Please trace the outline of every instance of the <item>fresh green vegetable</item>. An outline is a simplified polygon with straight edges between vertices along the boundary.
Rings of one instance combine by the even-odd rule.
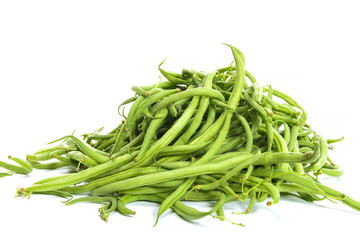
[[[107,133],[101,133],[103,127],[82,136],[83,140],[72,135],[67,135],[53,142],[65,141],[58,146],[42,149],[27,157],[27,162],[15,158],[9,157],[21,166],[16,166],[0,161],[0,166],[16,173],[29,174],[33,168],[40,169],[70,168],[73,172],[66,175],[51,177],[17,190],[17,195],[48,194],[72,199],[72,195],[79,194],[86,196],[67,201],[67,205],[82,202],[102,203],[99,214],[106,222],[109,215],[115,211],[125,215],[134,215],[135,211],[128,209],[125,204],[137,201],[152,201],[160,204],[155,225],[166,210],[171,209],[182,218],[192,221],[210,215],[221,220],[227,220],[224,215],[223,206],[230,201],[243,201],[250,199],[245,213],[250,213],[257,202],[261,203],[267,199],[266,205],[270,206],[279,202],[282,195],[294,195],[307,201],[330,199],[339,201],[360,212],[360,203],[340,192],[326,186],[319,181],[320,173],[339,178],[344,171],[330,160],[328,148],[333,148],[329,144],[342,141],[344,137],[337,139],[328,139],[313,131],[307,120],[307,114],[300,104],[291,97],[269,85],[262,87],[245,68],[245,58],[242,52],[234,46],[226,44],[230,49],[234,58],[235,66],[228,66],[208,73],[184,69],[181,74],[163,70],[161,62],[158,68],[167,80],[148,86],[136,86],[132,88],[136,95],[122,102],[119,107],[132,103],[128,115],[121,114],[123,118],[117,127]],[[201,212],[186,205],[186,201],[213,201],[215,205],[208,211]],[[1,173],[0,177],[8,176],[12,173]]]

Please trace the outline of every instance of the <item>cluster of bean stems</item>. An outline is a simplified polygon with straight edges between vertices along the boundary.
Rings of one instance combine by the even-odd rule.
[[[163,213],[171,209],[183,219],[194,220],[210,215],[225,221],[223,205],[231,201],[248,202],[243,213],[250,213],[256,202],[265,202],[268,206],[278,203],[281,195],[291,195],[310,202],[326,199],[339,201],[360,212],[360,203],[346,195],[320,183],[318,176],[324,174],[336,177],[343,175],[343,170],[331,161],[327,151],[332,148],[331,144],[343,139],[327,139],[314,131],[306,121],[307,115],[305,111],[293,98],[269,85],[262,87],[245,68],[245,59],[241,51],[228,44],[233,54],[235,66],[230,66],[208,73],[185,69],[180,74],[163,70],[159,64],[159,70],[166,80],[150,86],[134,87],[135,96],[124,101],[119,107],[119,113],[123,118],[119,126],[106,134],[101,133],[103,127],[91,133],[82,135],[83,139],[70,135],[65,136],[51,143],[62,141],[58,146],[40,150],[31,155],[27,155],[26,162],[17,158],[9,157],[21,165],[20,167],[0,162],[0,166],[18,173],[29,174],[33,168],[42,169],[70,168],[70,173],[41,180],[28,187],[17,189],[17,195],[48,194],[69,198],[67,205],[82,202],[90,202],[101,203],[100,216],[106,221],[110,213],[117,211],[124,215],[133,215],[135,211],[128,209],[125,204],[136,201],[147,201],[160,203],[156,223]],[[205,213],[187,205],[185,201],[209,201],[213,203],[213,207]],[[120,110],[132,103],[127,116]],[[73,195],[82,196],[73,200]]]

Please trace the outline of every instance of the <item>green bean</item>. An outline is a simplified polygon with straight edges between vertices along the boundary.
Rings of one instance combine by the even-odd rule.
[[[97,162],[103,163],[108,161],[109,159],[109,158],[101,154],[93,148],[88,144],[83,142],[79,139],[74,136],[70,135],[66,135],[68,136],[65,136],[52,142],[50,143],[52,143],[65,139],[69,138],[74,141],[81,151],[85,154],[90,158]],[[58,154],[56,155],[60,155],[62,154]]]
[[[129,98],[122,102],[118,107],[118,114],[119,112],[120,107],[128,104],[133,102],[137,100],[138,96],[134,96],[134,97]]]
[[[127,132],[126,126],[126,122],[120,129],[120,130],[117,134],[115,142],[111,149],[111,150],[108,155],[109,156],[110,156],[119,151],[124,145],[125,140]]]
[[[195,116],[193,122],[185,132],[178,139],[175,144],[183,144],[187,142],[192,136],[201,124],[201,121],[208,107],[209,103],[209,97],[205,96],[202,96],[198,111]],[[211,86],[213,79],[215,75],[215,71],[205,76],[204,83],[204,87],[206,87]]]
[[[69,152],[65,155],[70,159],[75,160],[87,166],[93,166],[98,165],[98,162],[88,157],[82,153],[78,151],[73,151]]]
[[[297,172],[301,174],[304,174],[304,168],[302,163],[294,163],[294,168],[295,172]],[[296,140],[295,143],[294,147],[293,152],[298,153],[300,152],[299,148],[298,143]],[[313,150],[311,148],[310,151],[307,152],[310,152]],[[316,156],[315,158],[317,158]],[[315,156],[315,153],[314,154]]]
[[[176,187],[182,184],[184,182],[180,179],[178,180],[174,180],[166,182],[155,184],[150,186],[155,187],[159,187],[163,188],[168,187]]]
[[[67,202],[66,204],[67,206],[72,205],[76,203],[83,202],[100,203],[109,202],[111,203],[111,207],[106,211],[102,211],[102,208],[99,209],[101,219],[102,218],[106,223],[110,213],[116,210],[117,204],[117,199],[113,197],[96,197],[90,196],[92,197],[84,197],[75,199]]]
[[[29,155],[29,154],[25,157],[27,157],[27,161],[32,162],[44,161],[53,159],[56,156],[62,155],[66,153],[71,150],[78,150],[73,148],[72,148],[70,149],[62,149],[56,150],[52,152],[46,153],[48,154],[34,155]]]
[[[313,167],[313,171],[315,172],[319,170],[322,166],[323,167],[327,160],[328,152],[327,143],[326,139],[322,136],[317,134],[316,137],[317,139],[320,143],[320,155],[319,159],[315,163]]]
[[[292,108],[291,106],[283,104],[279,104],[278,107],[277,112],[282,113],[286,115],[288,115],[292,117],[297,118],[299,116],[300,112],[297,111]]]
[[[105,128],[103,127],[97,129],[91,134],[84,134],[82,135],[87,144],[90,144],[92,139],[93,138],[89,138],[90,135],[94,135],[99,133],[100,132]]]
[[[324,166],[318,171],[321,171],[321,173],[331,176],[336,177],[342,176],[344,172],[342,168],[338,166],[335,165],[335,166],[324,164]]]
[[[167,108],[170,113],[172,117],[176,118],[178,116],[178,112],[176,108],[174,103],[169,105],[168,104]]]
[[[45,163],[43,164],[37,163],[32,165],[33,168],[38,169],[56,169],[69,166],[73,166],[67,163],[63,162],[53,162],[49,163]]]
[[[163,89],[167,89],[176,88],[177,86],[177,84],[175,84],[169,81],[161,81],[157,83],[152,85],[146,86],[141,86],[141,88],[147,91],[150,91],[156,88]]]
[[[295,135],[293,138],[295,139],[291,139],[292,133],[291,135],[292,131],[291,133],[289,126],[285,123],[283,124],[284,128],[284,134],[283,138],[284,138],[286,144],[289,145],[290,141],[294,141],[296,140]],[[288,146],[288,151],[292,151],[289,148]],[[293,129],[292,127],[291,129]]]
[[[267,199],[268,195],[268,193],[261,191],[259,191],[256,197],[257,201],[259,202],[263,202]],[[270,205],[273,203],[269,202],[269,206]]]
[[[144,101],[145,97],[143,96],[139,96],[136,100],[132,105],[129,111],[127,118],[127,124],[131,123],[136,121],[136,119],[133,119],[135,113],[138,109],[139,105]],[[135,133],[131,132],[130,135],[132,140],[135,136]],[[127,127],[129,128],[128,125]]]
[[[244,117],[242,115],[236,114],[236,118],[240,121],[242,125],[245,130],[246,134],[246,143],[245,152],[250,152],[252,148],[253,144],[253,137],[252,132],[248,123]]]
[[[291,129],[290,140],[289,138],[288,147],[288,151],[291,152],[294,150],[298,135],[299,131],[299,126],[293,126]]]
[[[178,162],[173,162],[157,163],[160,167],[161,167],[165,169],[171,170],[181,168],[187,167],[191,165],[191,162],[189,161],[176,161]]]
[[[168,72],[160,68],[161,66],[165,61],[165,60],[159,64],[158,68],[159,70],[162,74],[169,82],[177,84],[184,84],[189,85],[190,83],[190,81],[189,80],[185,80],[181,78],[182,76],[174,73]]]
[[[94,139],[97,140],[101,140],[99,139],[105,140],[113,138],[116,135],[114,134],[108,134],[104,135],[98,134],[93,134],[89,135],[86,139],[88,141],[86,141],[89,145],[90,143],[90,141]]]
[[[263,108],[249,96],[248,92],[246,91],[244,94],[245,98],[250,105],[259,113],[261,117],[265,122],[265,123],[267,130],[268,149],[269,153],[271,151],[273,140],[273,135],[274,135],[273,131],[272,122],[269,116],[267,116],[267,115]]]
[[[211,88],[207,87],[197,87],[199,88],[187,89],[189,90],[179,92],[167,97],[166,97],[155,105],[151,110],[152,113],[156,112],[160,109],[167,106],[172,103],[177,101],[183,98],[189,97],[200,96],[206,96],[210,97],[215,98],[221,101],[225,101],[223,95],[219,92]]]
[[[141,147],[139,154],[136,158],[136,161],[141,161],[149,147],[154,134],[155,134],[155,132],[163,122],[167,115],[168,115],[168,111],[167,108],[163,108],[155,115],[157,119],[152,120],[150,125],[145,135],[144,140]]]
[[[310,163],[316,161],[317,152],[308,152],[304,154],[300,153],[284,152],[279,152],[271,153],[267,152],[262,154],[259,160],[254,163],[254,165],[262,165],[278,163],[296,163],[296,162],[305,164]]]
[[[108,184],[123,180],[130,178],[147,174],[154,173],[161,171],[162,170],[156,167],[147,167],[145,168],[140,168],[130,169],[126,171],[114,174],[104,177],[95,180],[88,183],[77,186],[75,186],[64,188],[66,191],[75,194],[80,194],[88,192],[90,192],[95,189]]]
[[[134,86],[130,88],[132,89],[130,90],[132,90],[137,94],[141,96],[147,96],[148,94],[149,93],[140,87],[138,86]]]
[[[102,141],[101,144],[97,145],[99,146],[93,146],[96,147],[97,150],[102,150],[106,149],[110,147],[116,142],[117,139],[114,135],[114,137],[109,139],[105,141]]]
[[[190,78],[194,76],[194,74],[201,77],[202,78],[206,77],[205,76],[204,74],[200,72],[193,69],[187,69],[183,68],[182,71],[181,75],[186,78]]]
[[[165,198],[163,202],[161,204],[159,209],[158,210],[155,224],[154,226],[158,223],[159,217],[167,210],[177,201],[178,201],[178,197],[176,196],[180,195],[180,197],[183,193],[185,191],[191,187],[192,183],[190,181],[185,184],[183,184],[176,188],[176,190],[170,194],[170,197]],[[176,197],[171,197],[174,196]]]
[[[52,195],[64,198],[68,198],[68,200],[64,202],[66,202],[69,201],[73,199],[73,197],[70,193],[59,191],[46,191],[42,192],[33,192],[33,194],[51,195]]]
[[[215,106],[210,104],[210,108],[209,106],[207,117],[205,122],[200,129],[192,138],[193,139],[195,139],[201,136],[205,131],[209,129],[209,128],[214,122],[216,114],[216,110]]]
[[[204,142],[190,145],[175,145],[166,147],[159,151],[159,152],[157,155],[158,157],[176,155],[183,154],[187,154],[192,153],[205,147],[210,144],[210,141],[206,141],[208,142]]]
[[[343,141],[344,139],[344,137],[342,137],[338,139],[327,139],[327,143],[329,144]]]
[[[271,107],[271,109],[279,110],[279,107],[277,103],[272,100],[272,99],[265,95],[262,95],[262,101],[265,101],[267,105]]]
[[[248,166],[253,164],[259,159],[261,155],[260,151],[257,151],[257,153],[253,155],[253,157],[244,162],[240,163],[234,168],[232,170],[225,174],[225,176],[218,180],[206,185],[199,185],[198,184],[197,189],[210,190],[215,188],[226,182],[233,176]]]
[[[73,174],[63,179],[58,180],[46,183],[44,183],[29,187],[24,189],[19,189],[18,194],[28,195],[30,193],[34,191],[40,192],[41,191],[48,191],[61,189],[69,186],[83,181],[87,179],[98,175],[106,172],[121,165],[130,160],[134,158],[138,152],[137,151],[131,154],[126,154],[122,156],[104,163],[85,170],[75,174]]]
[[[299,108],[302,112],[302,114],[299,121],[300,123],[297,125],[303,126],[305,123],[307,118],[307,114],[303,108],[292,98],[288,95],[284,93],[277,90],[273,89],[273,94],[278,97],[282,99],[288,103],[290,105]]]
[[[5,173],[0,173],[0,178],[13,175],[13,172],[10,171]]]
[[[139,188],[124,190],[118,192],[121,194],[135,195],[142,194],[153,194],[166,192],[173,191],[174,189],[174,187],[161,187],[148,186],[144,187],[139,187]]]
[[[251,212],[255,204],[256,197],[256,193],[255,190],[251,190],[249,196],[250,194],[250,199],[249,204],[245,212],[246,214],[247,212],[247,214]]]
[[[13,172],[26,175],[32,172],[33,168],[30,164],[18,158],[10,156],[7,158],[15,162],[21,166],[18,166],[1,161],[0,162],[0,167],[4,168]],[[9,176],[9,173],[6,173],[2,175],[5,176]]]
[[[192,188],[185,196],[185,200],[187,200],[187,196],[193,191],[191,190],[198,190],[197,186],[207,185],[212,183],[213,182],[217,181],[219,177],[217,176],[218,178],[213,177],[215,176],[205,175],[200,175],[202,176],[198,176],[194,182],[195,183],[195,187]],[[229,183],[227,182],[225,182],[215,188],[213,189],[219,190],[222,192],[223,192],[228,195],[233,197],[233,199],[238,199],[239,197],[237,193],[231,188],[229,187]],[[208,192],[207,190],[206,193]]]
[[[144,138],[145,133],[141,133],[133,140],[129,143],[122,147],[118,152],[111,155],[111,159],[113,159],[122,155],[126,153],[132,152],[140,149],[142,147],[140,146],[136,146],[142,142]]]
[[[278,115],[276,111],[273,113],[275,113],[272,118],[275,121],[282,121],[288,124],[293,125],[300,125],[300,121],[296,118],[295,118],[288,116],[284,116],[279,114]]]
[[[235,167],[240,163],[249,159],[253,157],[253,154],[244,154],[229,159],[225,161],[218,163],[212,163],[196,166],[196,162],[189,167],[150,174],[145,175],[128,179],[118,182],[106,185],[96,189],[93,192],[93,194],[105,194],[117,191],[139,187],[158,183],[167,181],[172,180],[190,177],[213,173],[219,171],[224,170]]]
[[[304,137],[309,135],[313,132],[311,128],[308,124],[306,124],[303,126],[304,127],[299,129],[299,132],[298,137]],[[307,131],[303,131],[305,130],[303,128],[306,126],[307,127],[308,127]]]

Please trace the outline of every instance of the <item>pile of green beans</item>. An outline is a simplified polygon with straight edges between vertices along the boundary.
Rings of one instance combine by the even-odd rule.
[[[84,139],[70,135],[65,136],[52,142],[61,142],[58,146],[42,149],[26,157],[27,162],[16,158],[9,157],[21,165],[20,167],[0,162],[0,166],[16,173],[29,174],[33,169],[49,169],[66,168],[70,169],[69,174],[51,177],[37,182],[30,186],[17,189],[17,195],[28,197],[32,194],[49,194],[67,198],[66,204],[71,205],[80,202],[101,203],[100,215],[106,222],[109,215],[116,211],[124,215],[132,215],[136,213],[125,206],[133,201],[148,201],[158,203],[159,207],[155,225],[162,214],[171,209],[183,219],[194,220],[210,215],[221,220],[227,220],[224,215],[223,207],[227,202],[237,201],[241,205],[246,203],[245,213],[250,213],[256,202],[265,202],[268,207],[279,202],[280,196],[291,195],[310,202],[326,199],[339,201],[360,212],[360,203],[340,192],[324,185],[319,180],[319,175],[324,174],[338,178],[344,171],[330,160],[328,152],[332,144],[344,139],[327,139],[313,130],[307,121],[306,111],[292,97],[267,85],[262,87],[245,68],[245,58],[241,51],[235,47],[226,44],[232,52],[235,61],[229,66],[207,73],[194,70],[185,69],[180,73],[165,71],[162,67],[163,62],[157,67],[166,80],[150,86],[141,86],[131,87],[136,94],[119,105],[119,113],[123,118],[118,126],[108,133],[102,134],[103,127],[80,137]],[[208,211],[202,212],[185,204],[188,201],[213,202],[213,207]],[[132,103],[126,116],[122,110]],[[1,177],[11,174],[5,172]]]

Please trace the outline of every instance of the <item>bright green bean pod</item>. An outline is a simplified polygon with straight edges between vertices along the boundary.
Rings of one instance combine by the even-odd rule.
[[[297,139],[299,131],[299,126],[293,126],[291,129],[290,139],[288,143],[288,151],[291,152],[293,151],[295,147],[295,143],[297,142]]]
[[[221,101],[225,101],[223,95],[219,92],[211,88],[207,87],[197,87],[199,88],[187,89],[189,90],[179,92],[165,98],[156,104],[151,110],[152,113],[156,112],[160,109],[167,106],[172,103],[180,100],[181,99],[188,97],[201,96],[206,96],[218,99]]]
[[[44,161],[53,159],[54,158],[57,156],[63,155],[69,151],[73,150],[77,150],[76,148],[75,148],[68,149],[62,149],[56,150],[52,152],[46,153],[48,154],[34,155],[29,155],[29,154],[25,157],[27,157],[27,161],[32,162]]]
[[[53,143],[64,139],[69,138],[74,141],[80,150],[86,155],[97,162],[102,163],[106,162],[110,159],[108,157],[101,154],[95,149],[90,146],[90,145],[83,142],[79,139],[74,136],[70,135],[67,135],[50,143]]]
[[[69,152],[65,155],[69,158],[72,159],[84,164],[84,165],[89,166],[94,166],[99,164],[94,160],[85,155],[81,152],[77,151],[72,151],[70,152]]]
[[[5,173],[0,173],[0,178],[13,175],[13,172],[10,171]]]
[[[257,153],[253,155],[253,157],[244,162],[240,163],[234,168],[227,173],[220,179],[209,184],[205,185],[199,185],[198,184],[197,189],[207,190],[210,190],[215,188],[223,184],[236,174],[240,172],[243,169],[253,164],[259,159],[261,155],[260,151],[257,151]]]
[[[161,125],[168,114],[168,112],[167,108],[164,108],[155,114],[156,119],[152,120],[149,127],[146,132],[145,135],[144,140],[141,146],[139,154],[135,159],[135,161],[141,161],[145,155],[149,147],[153,137],[156,131]]]
[[[338,139],[327,139],[327,143],[329,144],[343,141],[344,140],[344,136]]]
[[[187,154],[192,153],[198,150],[202,149],[211,143],[210,141],[206,141],[208,142],[204,142],[190,145],[175,145],[166,147],[161,150],[160,151],[157,155],[157,157],[168,156],[174,155]]]
[[[106,223],[110,213],[116,210],[117,204],[117,199],[114,197],[97,197],[91,196],[89,197],[85,197],[79,198],[66,202],[66,204],[67,206],[72,205],[76,203],[82,202],[99,203],[110,202],[111,204],[110,208],[105,212],[106,211],[102,212],[99,208],[100,216]]]
[[[75,194],[80,194],[90,192],[95,189],[108,184],[123,180],[134,177],[157,172],[162,171],[162,170],[156,167],[146,167],[142,168],[138,168],[130,169],[126,171],[114,174],[104,177],[103,177],[82,185],[75,186],[64,188],[67,192]]]
[[[174,145],[186,143],[193,135],[200,125],[203,117],[205,113],[208,108],[209,102],[209,97],[204,95],[201,99],[198,111],[195,116],[193,122],[189,127],[178,139],[175,143]],[[204,87],[211,87],[213,79],[215,75],[215,71],[211,73],[206,75],[204,81]]]
[[[32,165],[18,158],[10,156],[7,158],[15,162],[21,166],[18,166],[1,161],[0,162],[0,167],[4,168],[13,172],[20,174],[24,174],[26,175],[32,172],[33,168]],[[8,176],[8,173],[5,173],[4,176]]]
[[[18,194],[26,195],[34,191],[40,192],[41,191],[48,191],[61,189],[83,181],[92,177],[99,175],[108,171],[112,169],[120,166],[132,159],[139,153],[137,151],[131,154],[126,154],[122,156],[104,163],[74,174],[72,174],[65,178],[53,181],[32,186],[24,189],[19,189]]]
[[[184,168],[166,171],[157,173],[149,174],[121,181],[103,186],[94,190],[93,193],[94,195],[111,193],[117,191],[134,188],[142,186],[150,185],[171,180],[172,180],[213,173],[235,167],[242,162],[247,160],[253,157],[253,154],[244,154],[228,159],[225,161],[217,163],[210,163],[197,166],[193,164],[188,167]]]
[[[317,162],[314,164],[313,169],[314,172],[318,171],[319,169],[323,167],[327,160],[328,153],[327,140],[322,136],[318,134],[317,133],[316,137],[320,144],[320,156]]]
[[[189,80],[185,80],[181,78],[180,79],[181,75],[178,75],[170,72],[164,71],[166,70],[161,69],[161,65],[165,62],[166,59],[159,64],[158,68],[161,73],[166,79],[172,83],[177,84],[184,84],[189,85],[190,83],[190,81]]]
[[[342,168],[338,166],[330,166],[332,165],[328,166],[324,165],[319,171],[321,171],[321,173],[331,176],[335,177],[339,177],[342,176],[344,172]]]
[[[160,216],[166,211],[177,201],[178,201],[178,197],[168,197],[164,199],[164,200],[161,204],[158,210],[156,220],[155,225],[157,224]],[[192,183],[190,181],[186,183],[188,184],[183,184],[176,188],[177,189],[173,192],[172,192],[170,196],[175,196],[182,195],[184,191],[188,190],[191,187]]]
[[[209,109],[208,107],[208,112],[207,117],[205,122],[200,129],[192,138],[193,139],[195,139],[201,136],[214,122],[216,114],[216,109],[214,105],[210,104]]]
[[[47,163],[39,164],[41,163],[36,164],[38,163],[31,165],[34,167],[32,168],[39,169],[56,169],[69,166],[73,166],[67,163],[63,162],[52,162],[51,163]]]
[[[288,95],[284,93],[277,90],[273,89],[273,94],[278,97],[283,99],[285,101],[290,105],[299,108],[302,112],[302,114],[299,121],[300,121],[299,125],[302,127],[305,123],[307,118],[307,114],[303,108],[292,98]]]

